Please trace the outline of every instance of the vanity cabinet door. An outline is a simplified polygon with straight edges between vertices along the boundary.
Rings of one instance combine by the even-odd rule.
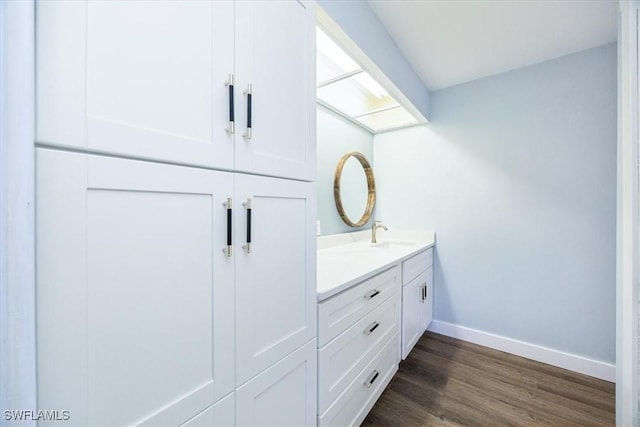
[[[421,299],[423,306],[420,311],[422,316],[421,328],[422,332],[426,331],[428,327],[433,319],[433,267],[429,267],[425,273],[424,281],[425,291],[424,299]]]
[[[37,109],[36,142],[43,144],[79,148],[104,153],[218,168],[232,169],[234,161],[234,136],[225,132],[229,117],[229,92],[225,82],[234,71],[234,2],[222,0],[113,1],[88,0],[68,1],[37,1],[36,55]]]
[[[316,209],[314,183],[237,174],[235,180],[235,239],[237,246],[234,257],[236,261],[236,323],[238,332],[236,338],[236,384],[240,385],[278,361],[316,336],[316,303],[315,238],[314,221]]]
[[[426,272],[423,272],[403,287],[402,292],[402,359],[404,360],[420,338],[425,330],[425,316],[427,312],[427,303],[424,298],[424,288],[427,282]]]
[[[60,408],[69,409],[74,425],[179,425],[189,420],[234,390],[234,325],[233,302],[234,264],[222,251],[226,244],[227,217],[223,205],[233,185],[232,174],[200,169],[39,148],[37,152],[36,223],[38,405],[41,409]]]
[[[266,175],[307,180],[315,180],[315,116],[316,112],[315,73],[315,14],[313,2],[290,0],[282,1],[244,0],[236,2],[236,50],[238,109],[236,157],[236,170]],[[248,95],[242,93],[251,86],[251,135],[247,134],[248,104]]]

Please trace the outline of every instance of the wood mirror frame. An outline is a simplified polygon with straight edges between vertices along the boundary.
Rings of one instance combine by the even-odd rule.
[[[340,158],[335,171],[334,180],[334,199],[339,215],[343,222],[351,227],[362,227],[368,222],[371,217],[375,203],[376,194],[375,189],[375,182],[372,168],[366,157],[361,152],[349,152]],[[351,157],[357,158],[364,170],[366,176],[368,191],[366,208],[361,218],[356,222],[349,218],[344,209],[340,192],[340,182],[344,166],[346,162]]]

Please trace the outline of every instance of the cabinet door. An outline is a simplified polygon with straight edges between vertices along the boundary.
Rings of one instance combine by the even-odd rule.
[[[236,270],[236,384],[242,384],[316,336],[316,302],[315,239],[314,226],[316,211],[313,183],[236,174],[235,210]],[[249,211],[241,205],[249,199],[251,204],[250,227],[250,249],[240,249],[240,245],[246,245]]]
[[[178,425],[188,420],[234,390],[234,372],[233,260],[221,253],[226,244],[227,213],[222,204],[230,194],[233,183],[232,174],[199,169],[45,149],[37,149],[37,315],[38,403],[42,409],[67,408],[75,425]]]
[[[424,333],[427,329],[433,319],[433,267],[430,267],[425,273],[426,294],[423,303],[424,307],[421,309],[422,317],[422,322],[421,329]]]
[[[232,169],[235,137],[225,132],[229,116],[229,95],[224,83],[234,71],[234,6],[232,1],[169,0],[165,1],[68,1],[53,0],[37,2],[37,51],[36,55],[37,101],[37,142],[150,159]]]
[[[217,426],[226,427],[235,425],[235,393],[231,394],[194,417],[185,423],[180,425],[182,427],[208,427]]]
[[[236,392],[236,421],[238,426],[309,426],[316,425],[316,386],[317,382],[316,359],[316,339],[308,343],[285,358],[241,387]]]
[[[402,359],[404,360],[422,335],[424,331],[425,323],[426,301],[423,300],[423,287],[426,282],[426,273],[423,272],[403,287],[402,302]]]
[[[268,175],[306,180],[313,180],[315,176],[315,32],[315,15],[313,2],[290,0],[268,1],[241,1],[236,3],[236,56],[238,91],[238,133],[236,157],[236,166],[238,170]],[[247,95],[241,94],[250,84],[252,89],[251,138],[240,136],[247,131]]]

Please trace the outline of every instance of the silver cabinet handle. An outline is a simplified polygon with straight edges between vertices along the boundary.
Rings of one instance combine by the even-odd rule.
[[[229,99],[229,110],[228,114],[229,118],[229,126],[224,130],[229,134],[235,134],[235,122],[234,113],[235,109],[234,104],[234,75],[230,73],[229,78],[225,83],[225,87],[226,85],[229,89],[229,93],[228,97]]]
[[[232,257],[232,199],[228,197],[226,202],[223,202],[223,206],[226,210],[226,221],[227,225],[226,242],[226,246],[223,250],[223,253],[228,257]]]
[[[247,89],[242,93],[247,95],[247,128],[245,133],[243,133],[243,137],[247,140],[252,139],[252,84],[248,84]]]
[[[380,371],[376,370],[374,370],[370,375],[366,381],[365,380],[364,385],[366,388],[370,388],[373,384],[380,374]]]
[[[364,295],[364,298],[368,300],[372,299],[380,293],[381,292],[376,289],[373,289],[368,293]]]
[[[375,329],[379,327],[380,325],[379,323],[374,321],[364,330],[364,334],[367,335],[367,336],[372,334],[375,330]]]

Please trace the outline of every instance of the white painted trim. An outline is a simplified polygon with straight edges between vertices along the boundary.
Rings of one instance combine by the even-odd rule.
[[[442,321],[434,320],[427,330],[437,333],[512,354],[587,375],[609,381],[615,381],[615,365],[533,344],[486,332]]]
[[[34,420],[18,421],[5,419],[4,410],[37,410],[35,319],[35,253],[34,208],[34,152],[35,110],[34,101],[35,5],[33,0],[17,1],[0,1],[0,225],[0,426],[36,426]]]
[[[637,0],[620,0],[620,9],[618,31],[618,137],[617,160],[617,223],[616,312],[617,316],[616,351],[617,376],[616,393],[616,422],[618,426],[639,427],[639,345],[638,341],[640,253],[638,240],[639,230],[638,146],[639,130],[638,116],[639,111],[638,32],[638,11],[640,4]]]

